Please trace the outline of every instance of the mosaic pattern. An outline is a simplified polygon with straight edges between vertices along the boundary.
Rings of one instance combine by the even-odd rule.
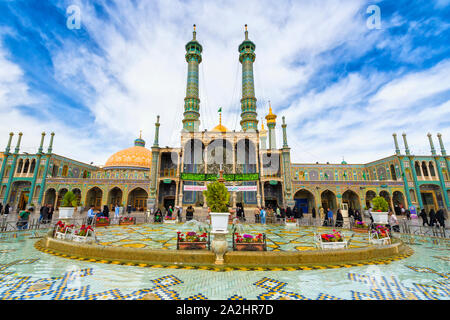
[[[163,225],[155,224],[151,224],[115,227],[108,227],[104,229],[99,229],[96,234],[100,245],[118,247],[141,248],[169,250],[176,250],[176,233],[178,230],[182,231],[191,231],[181,223],[173,225],[167,224]],[[243,232],[253,234],[262,233],[266,234],[268,251],[293,251],[316,250],[313,240],[314,231],[323,232],[330,232],[331,228],[318,228],[300,227],[294,228],[281,225],[273,225],[267,226],[255,224],[256,225],[245,225]],[[370,246],[367,235],[350,231],[342,231],[342,233],[347,239],[351,239],[350,248],[366,247]],[[232,245],[232,238],[231,235],[227,236],[230,248]]]
[[[174,300],[202,300],[211,299],[244,300],[270,300],[275,299],[298,300],[387,300],[391,299],[450,300],[450,280],[448,253],[448,240],[420,237],[411,237],[412,242],[421,240],[421,245],[414,245],[415,254],[404,260],[394,260],[387,264],[383,260],[371,265],[357,264],[336,266],[334,270],[324,270],[314,267],[302,270],[281,271],[276,269],[253,268],[251,272],[237,271],[231,268],[225,272],[210,272],[217,271],[206,268],[191,271],[187,268],[164,268],[160,265],[134,264],[127,265],[119,262],[106,264],[97,264],[98,260],[72,260],[64,259],[60,256],[48,255],[34,249],[35,240],[30,239],[33,235],[26,236],[18,232],[15,237],[10,237],[8,243],[0,243],[0,299],[9,300],[40,299],[67,300],[155,299]]]

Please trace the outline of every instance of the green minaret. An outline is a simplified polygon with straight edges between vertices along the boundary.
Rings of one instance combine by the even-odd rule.
[[[187,85],[184,109],[183,129],[192,132],[198,131],[200,122],[199,117],[200,100],[199,97],[199,65],[202,60],[202,46],[196,39],[196,27],[194,23],[193,39],[185,45],[186,53],[185,57],[188,64],[188,68]]]
[[[238,49],[240,54],[239,59],[242,65],[242,88],[241,111],[241,119],[240,123],[243,131],[251,130],[249,131],[257,130],[258,121],[257,119],[255,89],[254,88],[253,64],[256,56],[254,52],[255,50],[255,44],[248,39],[247,25],[245,25],[245,40],[240,44]]]

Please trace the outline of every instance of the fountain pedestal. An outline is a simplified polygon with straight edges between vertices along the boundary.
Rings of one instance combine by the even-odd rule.
[[[215,236],[214,237],[213,241],[212,239],[211,248],[214,253],[215,253],[216,257],[215,264],[221,265],[225,263],[223,257],[226,252],[228,248],[228,243],[226,239],[226,235],[228,234],[228,231],[216,231],[210,233]]]

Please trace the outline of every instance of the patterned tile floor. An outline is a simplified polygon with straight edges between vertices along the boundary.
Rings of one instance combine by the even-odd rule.
[[[140,248],[162,249],[165,250],[169,249],[176,250],[176,234],[177,230],[184,231],[191,231],[196,229],[187,227],[184,223],[175,225],[167,224],[151,224],[127,226],[113,226],[105,228],[97,228],[97,236],[101,245]],[[267,238],[267,251],[291,251],[316,250],[313,241],[313,237],[314,231],[318,231],[330,232],[331,228],[295,227],[289,227],[278,225],[267,225],[254,224],[243,226],[243,232],[252,234],[265,233]],[[356,233],[351,231],[343,231],[342,234],[348,239],[352,237],[350,247],[353,248],[369,246],[367,234]],[[232,243],[232,238],[229,234],[228,239],[231,248]]]
[[[414,250],[414,254],[407,258],[386,264],[322,270],[282,271],[239,271],[217,272],[202,270],[170,269],[164,268],[144,268],[132,266],[94,263],[86,261],[71,260],[43,253],[33,248],[37,237],[43,236],[45,232],[16,232],[0,237],[0,299],[65,299],[90,300],[113,299],[140,299],[149,295],[159,299],[281,299],[316,299],[320,300],[339,299],[357,300],[414,299],[450,299],[449,246],[448,240],[409,236],[401,236]]]

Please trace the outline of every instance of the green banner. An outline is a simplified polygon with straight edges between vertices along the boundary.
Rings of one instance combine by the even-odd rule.
[[[181,173],[180,179],[184,180],[197,181],[215,181],[219,178],[217,174],[211,174],[191,173]],[[254,181],[259,179],[259,174],[257,173],[250,173],[246,174],[223,174],[223,178],[227,181]]]

